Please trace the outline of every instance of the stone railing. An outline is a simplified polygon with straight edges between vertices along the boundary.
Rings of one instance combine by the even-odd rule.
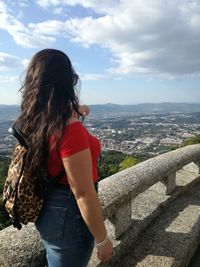
[[[156,183],[161,182],[166,186],[166,195],[173,195],[176,190],[176,173],[186,165],[192,162],[196,165],[196,177],[198,177],[200,165],[200,145],[193,145],[175,150],[148,160],[134,166],[109,177],[103,180],[99,183],[99,196],[109,232],[114,242],[115,250],[115,256],[108,266],[116,266],[115,262],[125,253],[132,243],[132,237],[136,237],[135,230],[132,224],[133,223],[132,214],[132,201],[140,194]],[[20,231],[16,230],[11,227],[6,228],[0,232],[0,266],[4,267],[15,266],[25,267],[32,266],[44,266],[44,251],[40,240],[32,224],[25,227]],[[91,266],[103,265],[93,256],[89,264]]]
[[[198,166],[198,174],[200,171],[200,145],[191,145],[164,154],[150,159],[118,173],[107,178],[102,181],[99,186],[99,196],[105,217],[111,220],[115,228],[115,237],[116,239],[131,226],[131,200],[144,191],[156,183],[160,181],[166,185],[166,194],[172,194],[176,187],[176,173],[186,165],[192,162]]]

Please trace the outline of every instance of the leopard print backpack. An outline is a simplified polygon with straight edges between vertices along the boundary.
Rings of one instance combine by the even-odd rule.
[[[35,222],[37,219],[42,209],[44,200],[43,198],[44,194],[39,193],[38,186],[38,177],[31,177],[27,175],[27,165],[26,161],[29,150],[28,147],[19,130],[14,125],[9,131],[17,138],[19,143],[15,147],[10,165],[8,170],[8,174],[4,185],[3,194],[3,199],[5,207],[9,215],[13,221],[13,226],[21,230],[22,224],[26,224],[29,222]],[[44,178],[42,186],[43,186],[43,193],[51,186],[56,184],[65,174],[64,170],[57,176],[52,180],[51,178],[51,183],[48,183],[44,172],[41,171],[41,175]]]

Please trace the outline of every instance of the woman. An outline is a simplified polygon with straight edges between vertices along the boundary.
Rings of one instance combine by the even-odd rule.
[[[44,49],[34,55],[28,67],[22,90],[22,103],[21,107],[22,111],[17,123],[21,126],[22,131],[28,141],[31,152],[29,156],[30,167],[29,172],[33,175],[38,175],[44,168],[51,179],[57,176],[65,169],[65,174],[57,185],[48,190],[46,194],[43,209],[36,222],[36,227],[45,244],[47,261],[49,267],[81,267],[86,266],[90,258],[95,242],[97,249],[97,256],[102,261],[106,261],[112,258],[113,252],[113,246],[107,234],[96,190],[95,189],[98,180],[97,167],[97,161],[100,151],[100,144],[97,138],[91,135],[84,127],[78,119],[80,115],[87,115],[89,111],[86,106],[79,106],[78,101],[74,88],[78,81],[78,76],[74,71],[70,61],[66,54],[60,51],[53,49]]]

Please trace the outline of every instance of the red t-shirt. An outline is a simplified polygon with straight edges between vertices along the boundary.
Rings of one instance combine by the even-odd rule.
[[[78,120],[66,126],[63,134],[59,149],[50,150],[50,153],[47,162],[48,175],[52,176],[56,176],[62,171],[64,167],[62,162],[62,158],[68,157],[72,155],[85,149],[90,148],[92,160],[92,169],[93,179],[95,183],[98,179],[97,163],[101,150],[101,146],[99,140],[95,136],[91,135],[85,127]],[[61,179],[60,184],[68,184],[67,175]],[[51,137],[50,142],[50,148],[55,139],[55,137]]]

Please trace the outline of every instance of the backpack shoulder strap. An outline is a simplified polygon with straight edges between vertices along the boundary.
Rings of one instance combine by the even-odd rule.
[[[8,130],[18,141],[20,145],[28,149],[28,145],[21,131],[19,126],[18,126],[16,122],[15,122],[12,127]],[[55,177],[48,177],[46,176],[43,178],[46,183],[51,186],[54,186],[59,183],[59,182],[66,174],[65,170],[64,169]]]
[[[21,145],[25,147],[26,148],[28,148],[28,146],[24,138],[20,129],[16,123],[14,123],[12,127],[8,130],[10,134],[11,134],[17,139],[20,144]]]

